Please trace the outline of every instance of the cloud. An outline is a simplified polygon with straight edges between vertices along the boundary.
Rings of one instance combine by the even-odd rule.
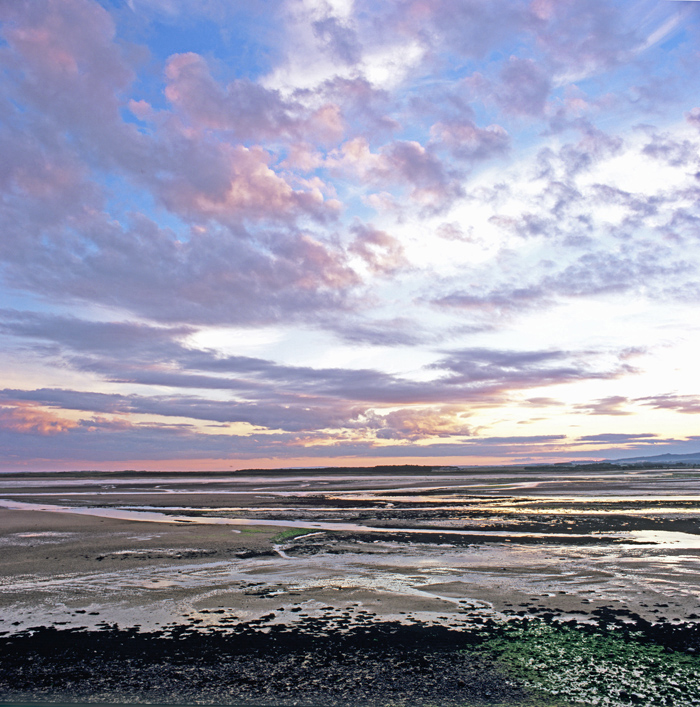
[[[345,25],[336,17],[327,16],[322,19],[317,20],[312,23],[314,35],[323,43],[334,58],[348,65],[355,65],[361,61],[361,48],[357,34],[352,28]]]
[[[478,318],[498,316],[506,319],[522,311],[549,306],[565,298],[577,298],[629,292],[648,293],[651,288],[667,290],[669,296],[674,296],[673,291],[667,288],[668,284],[684,277],[690,277],[695,270],[695,266],[677,257],[669,247],[646,244],[636,252],[583,252],[573,261],[551,274],[545,274],[548,268],[540,266],[534,269],[535,276],[530,283],[526,274],[517,283],[504,283],[493,289],[473,287],[472,291],[457,290],[434,299],[432,303],[439,308],[457,309],[471,312]],[[685,290],[684,296],[688,296],[689,291]]]
[[[145,101],[128,103],[150,124],[144,130],[122,119],[123,95],[135,75],[114,38],[115,29],[109,14],[94,3],[71,0],[65,2],[8,8],[4,31],[9,45],[2,58],[17,68],[8,74],[4,84],[12,101],[4,106],[7,119],[0,133],[0,144],[6,147],[0,178],[6,197],[0,223],[8,237],[1,251],[8,279],[16,286],[48,294],[110,302],[160,319],[189,318],[194,310],[207,311],[207,289],[215,290],[223,310],[246,319],[250,301],[277,290],[276,277],[288,281],[282,288],[300,286],[301,299],[314,299],[309,293],[323,281],[333,289],[349,286],[357,277],[341,262],[344,256],[293,225],[301,217],[324,220],[337,218],[339,202],[325,199],[321,180],[293,184],[275,170],[275,156],[263,147],[216,139],[209,134],[214,127],[233,128],[225,121],[235,115],[243,137],[275,136],[295,127],[286,105],[274,92],[242,80],[223,91],[206,72],[202,58],[192,54],[175,56],[168,65],[174,109],[182,112],[179,116],[151,110]],[[110,169],[115,180],[125,178],[137,207],[150,198],[181,220],[175,230],[160,228],[144,213],[122,214],[105,210],[110,195],[100,175]],[[307,114],[308,129],[337,132],[339,119],[330,105]],[[287,233],[262,232],[258,241],[242,222],[272,222]],[[182,120],[198,120],[204,131],[191,131]],[[220,264],[231,263],[226,274]],[[155,313],[159,305],[170,311]]]
[[[43,342],[29,349],[73,370],[91,373],[113,384],[143,385],[143,395],[106,394],[45,388],[32,391],[8,390],[3,393],[8,400],[23,400],[58,410],[69,409],[94,414],[113,414],[128,419],[132,414],[185,418],[222,423],[244,422],[261,429],[326,433],[330,430],[366,430],[367,434],[409,439],[424,434],[464,436],[471,429],[461,421],[471,408],[498,405],[515,391],[581,380],[604,379],[618,375],[625,365],[601,366],[589,352],[585,356],[563,351],[512,351],[482,348],[453,351],[423,369],[432,374],[429,380],[419,381],[406,376],[367,368],[319,368],[284,365],[256,357],[220,355],[213,351],[189,348],[186,343],[190,327],[154,327],[128,322],[87,322],[69,318],[5,311],[1,331],[22,340]],[[201,391],[225,392],[224,396],[209,400]]]
[[[327,310],[341,311],[347,307],[348,297],[360,278],[347,264],[345,256],[337,247],[325,245],[306,233],[293,230],[270,230],[259,243],[242,229],[193,231],[188,241],[181,241],[168,229],[163,228],[141,215],[132,215],[129,227],[105,222],[100,217],[88,218],[81,235],[58,228],[39,250],[35,245],[41,234],[23,230],[25,218],[9,225],[6,233],[18,235],[13,248],[4,251],[6,277],[14,286],[63,300],[80,300],[121,307],[136,314],[164,322],[219,323],[257,323],[303,318],[311,311],[317,314]]]
[[[562,451],[568,439],[563,435],[540,435],[472,438],[456,443],[413,444],[402,441],[394,444],[383,442],[359,442],[340,439],[320,440],[298,435],[260,435],[240,436],[214,433],[201,435],[182,425],[147,425],[133,426],[97,422],[88,426],[80,426],[66,434],[46,436],[22,435],[0,430],[0,450],[3,460],[3,467],[15,469],[27,466],[30,458],[32,467],[45,469],[68,465],[73,469],[79,464],[108,464],[113,468],[132,462],[153,460],[161,463],[160,468],[167,468],[179,460],[206,460],[211,467],[212,461],[252,460],[249,467],[271,460],[282,467],[288,459],[336,459],[347,465],[352,459],[364,464],[375,459],[393,459],[438,464],[446,458],[452,460],[463,459],[466,464],[475,459],[502,459],[514,463],[528,463],[550,459],[557,462],[564,455],[569,458],[590,458],[590,451]],[[670,451],[677,453],[697,451],[697,440],[663,440],[654,445],[654,454]],[[612,458],[629,452],[629,447],[605,449],[605,457]],[[644,448],[649,449],[647,442],[642,442]]]
[[[361,319],[350,315],[341,319],[328,320],[323,322],[323,327],[340,337],[345,341],[355,344],[367,344],[373,346],[420,346],[428,344],[435,338],[426,327],[408,316],[397,316],[390,319],[374,318]]]
[[[650,247],[647,252],[636,253],[631,257],[616,253],[589,253],[581,255],[576,262],[570,265],[556,275],[543,278],[544,290],[567,296],[584,296],[633,290],[643,285],[651,278],[668,277],[672,278],[689,272],[692,268],[686,263],[680,260],[667,262],[667,249]]]
[[[282,463],[290,457],[313,458],[410,458],[437,459],[446,456],[467,458],[491,455],[506,455],[518,459],[533,453],[543,453],[556,448],[566,439],[563,435],[546,435],[474,438],[466,441],[417,445],[403,439],[394,445],[382,440],[359,441],[335,436],[322,437],[296,433],[239,435],[195,432],[190,426],[179,424],[132,424],[104,419],[91,419],[60,434],[20,434],[0,427],[0,450],[5,468],[24,466],[26,459],[78,462],[110,462],[118,464],[134,460],[161,460],[166,466],[169,461],[180,459],[204,459],[255,460],[276,459]]]
[[[686,139],[682,140],[675,140],[668,134],[655,134],[650,135],[651,139],[642,150],[643,154],[648,155],[673,167],[686,167],[691,165],[700,167],[697,151],[697,145],[690,140]]]
[[[569,382],[583,378],[588,379],[615,377],[618,372],[609,370],[596,371],[578,360],[569,352],[557,350],[541,351],[508,351],[474,348],[453,352],[430,367],[449,373],[445,381],[469,388],[473,386],[481,389],[482,395],[490,390],[495,393],[545,385]]]
[[[344,120],[343,130],[353,137],[371,135],[375,140],[391,135],[401,129],[401,125],[390,113],[395,107],[395,97],[387,91],[374,86],[365,78],[360,76],[346,77],[337,76],[323,82],[315,92],[309,92],[310,96],[320,95],[327,106],[337,106]]]
[[[465,262],[458,277],[443,279],[433,290],[433,303],[440,309],[468,312],[474,325],[484,324],[497,316],[503,325],[523,312],[551,306],[566,299],[629,293],[646,298],[693,300],[697,296],[693,285],[698,266],[694,248],[700,215],[696,207],[695,163],[683,164],[698,147],[693,137],[647,131],[626,142],[585,127],[581,140],[561,145],[559,149],[545,148],[527,168],[501,176],[502,181],[481,185],[467,192],[468,199],[451,226],[443,235],[478,245],[482,253],[490,251],[487,268]],[[681,257],[678,243],[687,243],[687,249]]]
[[[632,411],[625,407],[631,402],[626,396],[609,396],[601,399],[580,404],[573,406],[577,410],[592,415],[618,416],[631,415]]]
[[[499,76],[500,82],[495,95],[496,101],[506,113],[524,116],[540,116],[544,113],[546,102],[552,87],[550,77],[531,59],[522,59],[511,55],[508,62],[502,69]]]
[[[296,190],[270,167],[273,157],[261,147],[232,146],[224,144],[211,145],[190,143],[179,145],[183,153],[177,156],[177,162],[184,162],[185,154],[189,152],[191,169],[187,171],[172,169],[168,177],[158,180],[157,188],[161,199],[171,212],[197,224],[215,219],[218,223],[236,225],[244,219],[289,222],[302,213],[323,217],[336,215],[336,204],[325,204],[322,192],[318,189]]]
[[[353,174],[380,187],[388,187],[404,185],[410,187],[409,197],[419,205],[437,211],[446,208],[462,193],[462,188],[456,174],[451,170],[429,149],[415,141],[396,141],[386,144],[377,152],[372,152],[367,138],[356,138],[343,144],[340,149],[331,154],[327,162],[329,168]]]
[[[3,3],[0,18],[6,22],[4,35],[24,71],[22,97],[71,132],[80,132],[92,139],[101,140],[110,129],[118,125],[119,91],[125,89],[134,78],[134,73],[123,58],[115,39],[115,26],[109,13],[97,4],[86,0],[66,0],[60,3],[47,0],[39,0],[28,5],[23,3]]]
[[[695,107],[685,115],[687,122],[695,127],[700,128],[700,107]]]
[[[534,15],[533,30],[537,44],[548,60],[558,67],[559,72],[584,77],[602,70],[612,68],[630,60],[638,47],[646,40],[638,30],[639,24],[628,21],[625,12],[627,8],[599,0],[537,0],[531,5]],[[634,14],[636,7],[631,4],[628,11]]]
[[[577,438],[577,442],[599,444],[599,443],[612,444],[619,444],[634,443],[653,444],[660,441],[657,434],[653,433],[636,433],[631,434],[623,433],[603,433],[599,434],[582,436]]]
[[[493,0],[489,3],[478,0],[438,0],[429,4],[418,0],[407,0],[393,5],[387,24],[388,28],[422,38],[436,52],[448,50],[467,57],[480,59],[518,35],[528,24],[529,11],[526,2],[507,0]]]
[[[349,254],[328,236],[328,222],[343,216],[332,187],[317,176],[304,180],[288,170],[340,172],[374,204],[403,201],[403,190],[423,217],[449,208],[465,196],[463,166],[504,154],[512,140],[502,127],[477,127],[464,100],[434,109],[451,117],[432,122],[431,140],[395,139],[372,149],[373,131],[397,129],[398,123],[386,113],[403,111],[402,98],[379,90],[361,76],[329,78],[314,91],[299,91],[284,97],[278,90],[243,77],[223,85],[213,77],[208,61],[192,51],[172,55],[165,66],[167,109],[155,109],[146,101],[127,97],[135,76],[133,57],[115,39],[115,26],[108,12],[91,3],[72,0],[31,13],[26,6],[8,8],[7,53],[21,70],[7,73],[6,85],[18,110],[4,106],[11,118],[0,138],[6,159],[0,167],[0,185],[5,184],[7,200],[0,224],[8,238],[0,251],[7,283],[48,297],[108,304],[163,322],[268,322],[292,317],[322,319],[324,311],[349,312],[360,303],[350,295],[362,280],[347,258],[356,254],[372,264],[365,274],[380,275],[399,261],[402,245],[396,235],[391,246],[356,239]],[[592,224],[572,217],[590,195],[574,188],[571,181],[621,150],[621,141],[588,125],[579,141],[541,154],[540,166],[554,206],[492,221],[524,236],[591,237]],[[500,42],[502,26],[478,29],[478,23],[495,23],[499,10],[509,31],[531,31],[531,8],[443,3],[428,8],[407,2],[402,10],[407,34],[418,30],[417,16],[449,33],[449,20],[477,22],[473,31]],[[465,307],[501,308],[500,299],[547,303],[560,290],[572,290],[566,272],[513,288],[503,278],[488,290],[458,291],[435,297],[435,301]],[[152,199],[167,212],[169,227],[158,225],[150,213],[118,213],[110,210],[115,195],[98,179],[97,168],[129,182],[135,201]],[[541,66],[519,56],[501,67],[503,80],[524,91],[536,86]],[[660,137],[647,145],[649,157],[677,160],[693,146]],[[321,13],[317,30],[327,38],[364,20]],[[691,208],[675,212],[672,230],[687,233],[695,226]],[[532,111],[541,94],[519,95],[515,89],[507,92],[523,112]],[[360,132],[325,157],[322,142],[339,140],[346,130]],[[637,219],[648,216],[635,195],[625,204]],[[589,265],[577,268],[565,257],[572,278],[593,273]],[[145,125],[122,119],[126,105],[131,105]],[[618,274],[634,256],[614,254]],[[608,255],[603,251],[592,258],[593,270]],[[555,13],[537,22],[555,23]],[[591,283],[586,292],[605,291]],[[670,265],[656,275],[674,273]],[[78,16],[83,30],[75,37]],[[49,87],[60,85],[60,96]]]
[[[557,153],[548,147],[541,150],[539,156],[540,177],[549,177],[554,179],[561,175],[565,179],[569,180],[580,174],[590,170],[605,159],[618,155],[624,147],[624,140],[620,137],[606,133],[588,123],[579,123],[582,138],[576,143],[566,143]]]
[[[219,131],[231,131],[238,141],[257,141],[267,138],[279,139],[297,131],[297,120],[294,114],[300,107],[283,99],[277,91],[263,87],[247,79],[236,79],[223,88],[213,79],[204,57],[192,52],[171,55],[165,66],[165,96],[191,123],[198,127]]]
[[[498,125],[491,125],[485,128],[479,128],[471,121],[445,123],[439,122],[432,126],[430,133],[432,141],[438,146],[447,148],[455,158],[466,161],[480,161],[505,154],[510,146],[510,137],[505,129]]]
[[[385,415],[374,415],[370,421],[370,426],[376,426],[376,437],[380,439],[402,439],[414,441],[421,439],[440,437],[469,437],[473,434],[471,428],[465,423],[462,410],[457,407],[444,406],[435,408],[423,409],[405,409],[391,412]]]
[[[103,322],[12,310],[0,310],[0,332],[18,337],[44,339],[66,346],[74,350],[122,358],[127,354],[133,354],[137,359],[169,355],[173,352],[172,343],[193,334],[195,330],[193,326],[157,327],[136,322]]]
[[[700,396],[694,395],[681,395],[673,393],[642,397],[637,399],[638,402],[656,409],[671,410],[686,414],[695,414],[700,413]]]
[[[341,138],[344,130],[341,108],[335,103],[328,102],[315,109],[308,108],[298,100],[283,97],[278,90],[265,87],[247,78],[237,78],[224,87],[214,79],[205,57],[193,52],[170,55],[166,63],[164,71],[166,82],[163,93],[181,118],[197,129],[223,133],[226,139],[248,144],[263,141],[281,142],[303,138],[334,142]]]
[[[454,221],[452,222],[443,222],[436,230],[436,234],[441,238],[448,240],[470,242],[473,238],[470,233],[465,234],[460,223]],[[469,232],[473,231],[473,228],[468,227]]]
[[[23,401],[11,401],[0,402],[0,429],[6,432],[46,436],[64,433],[77,427],[78,423],[50,413],[30,403]]]
[[[550,397],[539,396],[526,399],[523,403],[520,403],[524,406],[537,407],[548,407],[552,406],[559,407],[564,405],[563,402]]]
[[[551,302],[551,295],[539,286],[514,287],[502,287],[488,291],[479,292],[475,291],[471,292],[460,290],[455,291],[432,300],[432,304],[442,307],[471,311],[481,315],[500,315],[515,311],[532,307],[536,305],[545,306]]]
[[[0,391],[3,398],[7,397],[9,406],[15,401],[27,401],[20,404],[48,407],[57,410],[76,410],[89,415],[102,414],[114,415],[126,425],[131,415],[146,415],[151,417],[178,418],[221,423],[248,423],[252,427],[293,432],[305,432],[343,425],[358,415],[361,409],[348,405],[337,404],[333,406],[318,400],[309,400],[301,404],[293,405],[262,401],[252,402],[229,400],[221,401],[190,395],[130,395],[97,393],[59,389],[38,389],[32,391],[10,390]],[[49,413],[42,413],[49,419],[53,419]],[[28,427],[28,431],[35,431],[33,427]],[[222,379],[220,387],[226,386]],[[67,429],[77,426],[73,423]]]
[[[190,459],[237,456],[245,449],[251,450],[253,440],[222,435],[200,435],[180,426],[140,425],[114,424],[102,421],[95,421],[87,425],[80,425],[63,434],[49,435],[19,435],[13,432],[0,429],[0,452],[3,456],[5,469],[25,466],[25,459],[43,460],[43,467],[53,470],[58,462],[66,461],[82,463],[110,461],[118,464],[135,459],[161,459],[165,462],[181,458],[186,454]]]
[[[355,237],[348,248],[349,252],[358,255],[364,261],[371,272],[379,274],[389,274],[408,265],[401,242],[387,233],[363,224],[356,224],[352,230]]]

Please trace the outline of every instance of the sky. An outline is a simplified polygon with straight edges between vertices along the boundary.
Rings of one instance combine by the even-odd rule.
[[[700,452],[700,2],[665,0],[0,0],[0,469],[218,469],[395,464],[467,465],[546,462]]]

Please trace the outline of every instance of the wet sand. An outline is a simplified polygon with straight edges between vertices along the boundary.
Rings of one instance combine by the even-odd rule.
[[[451,471],[414,475],[331,474],[218,477],[185,476],[157,477],[66,475],[44,480],[32,475],[0,478],[0,635],[5,640],[48,640],[46,631],[85,631],[95,635],[136,631],[153,639],[179,632],[225,636],[274,635],[291,631],[311,652],[318,633],[341,640],[371,626],[381,642],[411,626],[433,637],[447,630],[466,638],[486,622],[541,618],[597,625],[603,615],[660,625],[691,627],[700,619],[700,473],[659,470],[630,474],[572,474],[569,480],[539,472],[506,479]],[[456,692],[432,686],[447,701],[465,698],[516,704],[527,698],[519,686],[493,692],[499,680],[492,665],[484,683],[466,681]],[[0,694],[31,697],[27,692],[8,693],[7,683]],[[324,693],[331,702],[353,697]],[[263,699],[241,689],[240,699]],[[389,644],[394,661],[403,649]],[[194,698],[181,690],[175,702]],[[129,694],[129,701],[140,699],[136,687]],[[156,689],[150,701],[162,696]]]

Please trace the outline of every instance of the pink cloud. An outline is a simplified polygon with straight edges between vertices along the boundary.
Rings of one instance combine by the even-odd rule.
[[[118,45],[114,42],[115,28],[109,13],[96,3],[85,0],[38,0],[30,3],[4,3],[0,11],[0,18],[6,21],[5,36],[10,47],[20,60],[24,79],[23,94],[34,106],[52,116],[56,121],[70,130],[81,128],[93,136],[102,135],[119,121],[118,113],[119,105],[118,92],[126,88],[133,78],[134,74],[123,58]]]
[[[324,157],[322,153],[318,151],[310,144],[306,142],[299,142],[291,145],[284,161],[281,166],[287,168],[295,169],[301,172],[311,172],[322,166],[324,162]]]
[[[384,146],[377,152],[372,152],[368,140],[363,137],[358,137],[343,144],[340,149],[330,155],[326,163],[329,167],[352,173],[362,179],[381,186],[397,186],[406,185],[411,188],[410,198],[422,206],[438,209],[450,203],[460,192],[459,183],[442,162],[432,151],[415,141],[394,141]]]
[[[365,203],[366,203],[379,212],[386,212],[395,214],[400,216],[404,211],[403,206],[395,196],[386,191],[370,194],[363,199]]]
[[[285,104],[277,91],[270,90],[245,79],[236,79],[223,89],[212,77],[205,59],[197,53],[175,54],[169,58],[165,68],[166,85],[165,96],[182,115],[198,127],[221,131],[232,131],[238,140],[259,140],[263,138],[278,138],[295,130],[295,120],[291,113],[297,106]]]
[[[140,120],[145,121],[153,121],[156,115],[156,111],[153,108],[147,101],[143,100],[138,101],[131,99],[128,103],[128,107],[132,114]]]
[[[338,106],[343,117],[344,129],[356,135],[371,135],[374,139],[391,134],[400,129],[401,125],[395,118],[387,114],[391,107],[391,97],[387,92],[377,89],[364,78],[358,77],[352,79],[337,77],[324,83],[319,89],[320,94],[329,105]]]
[[[337,104],[327,103],[316,111],[311,115],[305,128],[305,131],[311,138],[321,142],[333,144],[342,139],[345,130],[345,126],[341,109]]]
[[[339,290],[358,283],[357,274],[345,264],[343,256],[333,253],[320,242],[308,235],[303,235],[299,238],[291,241],[280,247],[280,254],[286,257],[290,264],[296,265],[298,274],[294,286],[305,290],[315,290],[321,286]]]
[[[141,188],[146,188],[171,211],[193,222],[212,220],[227,224],[245,219],[293,222],[301,213],[324,219],[337,215],[337,203],[326,204],[319,188],[294,188],[274,169],[275,156],[261,147],[238,144],[209,135],[215,129],[229,130],[237,140],[278,136],[297,131],[299,121],[275,92],[241,79],[223,89],[213,80],[202,57],[195,54],[174,55],[166,65],[166,92],[176,112],[155,112],[147,102],[121,98],[134,75],[115,40],[115,27],[108,13],[97,4],[82,0],[49,1],[3,7],[5,34],[16,66],[15,101],[37,113],[28,116],[41,121],[41,143],[34,139],[15,162],[22,166],[9,174],[6,161],[4,175],[36,201],[22,211],[39,215],[50,201],[47,192],[55,192],[61,216],[83,212],[87,204],[94,209],[99,191],[87,165],[119,170]],[[339,112],[330,105],[305,118],[317,133],[330,140],[343,127]],[[119,110],[126,105],[137,118],[151,122],[148,133],[122,120]],[[61,224],[55,213],[52,224]]]
[[[168,60],[165,69],[166,84],[165,95],[178,113],[196,128],[233,133],[237,140],[245,142],[267,139],[277,140],[298,139],[301,135],[322,143],[334,144],[340,140],[344,132],[344,122],[341,108],[337,103],[329,102],[314,110],[309,110],[297,102],[282,98],[279,92],[245,79],[236,79],[223,88],[212,76],[206,61],[201,55],[190,52],[171,56]]]
[[[21,401],[7,401],[0,406],[0,429],[21,434],[55,435],[67,432],[80,426],[78,422],[66,419],[45,410],[29,402]]]
[[[413,408],[406,408],[391,412],[383,416],[377,416],[377,420],[381,426],[376,433],[377,438],[417,440],[438,437],[469,437],[473,434],[471,429],[464,421],[463,411],[459,407],[443,406],[442,407],[417,409]]]
[[[99,190],[90,183],[89,172],[86,168],[67,148],[64,141],[59,141],[50,148],[44,147],[30,136],[8,126],[5,131],[0,131],[0,152],[2,156],[0,163],[0,188],[21,198],[29,200],[34,204],[34,217],[41,219],[42,214],[46,215],[48,222],[55,222],[57,214],[64,212],[66,205],[81,201],[96,207],[99,203]]]
[[[353,228],[355,238],[347,249],[352,253],[360,256],[365,262],[371,271],[378,274],[387,274],[407,266],[408,262],[404,254],[404,250],[399,240],[387,233],[369,226],[358,225]]]
[[[321,213],[324,209],[323,197],[318,190],[296,191],[269,166],[273,158],[261,147],[248,148],[224,143],[206,146],[204,153],[195,142],[190,147],[197,154],[188,173],[173,173],[160,187],[163,200],[171,211],[195,220],[212,218],[224,223],[244,218],[263,219],[285,219],[300,211]],[[212,163],[206,164],[205,153],[212,155]]]
[[[366,177],[378,172],[386,171],[386,165],[381,155],[371,152],[368,139],[364,137],[358,137],[344,143],[339,150],[334,152],[327,161],[328,166],[350,169],[357,173],[361,177]]]
[[[165,71],[167,82],[165,93],[176,112],[164,125],[150,151],[162,148],[159,155],[153,155],[154,167],[160,162],[166,169],[165,176],[152,175],[146,178],[160,195],[169,209],[189,219],[214,219],[224,223],[246,219],[280,220],[290,222],[302,212],[320,218],[335,217],[338,206],[336,202],[326,202],[319,184],[296,180],[301,189],[293,188],[288,179],[275,171],[274,164],[276,157],[273,152],[258,145],[245,145],[239,143],[265,139],[292,143],[292,147],[282,167],[311,171],[320,165],[320,159],[312,147],[298,138],[307,134],[318,142],[334,142],[342,136],[343,121],[339,106],[327,103],[309,114],[298,104],[283,100],[277,92],[245,80],[236,80],[223,89],[213,78],[203,57],[193,53],[173,55],[168,61]],[[143,115],[146,107],[138,105],[133,107]]]

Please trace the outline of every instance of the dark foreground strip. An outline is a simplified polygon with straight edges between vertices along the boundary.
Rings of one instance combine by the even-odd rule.
[[[197,704],[325,707],[409,705],[414,706],[516,705],[535,704],[527,689],[479,646],[506,632],[503,625],[487,620],[481,626],[455,627],[373,621],[341,631],[322,620],[308,618],[292,626],[251,623],[205,632],[190,626],[172,626],[163,631],[147,633],[105,625],[101,631],[40,627],[0,638],[0,701],[14,706],[35,703],[73,704],[86,702],[107,704],[142,703],[177,705]],[[597,625],[549,622],[593,634],[612,632],[626,640],[654,643],[670,651],[694,652],[700,649],[700,630],[697,625],[651,624],[628,612],[600,611]],[[508,625],[526,626],[529,619],[513,619]]]
[[[0,700],[23,701],[189,703],[279,705],[353,705],[420,704],[462,705],[466,702],[482,703],[493,700],[518,704],[526,697],[525,691],[486,658],[466,650],[478,641],[477,633],[453,631],[445,627],[406,626],[396,623],[375,623],[355,628],[346,633],[324,630],[323,622],[310,620],[295,628],[273,625],[265,633],[255,626],[240,625],[225,633],[207,633],[180,626],[156,634],[106,628],[102,631],[62,630],[44,627],[0,641]]]

